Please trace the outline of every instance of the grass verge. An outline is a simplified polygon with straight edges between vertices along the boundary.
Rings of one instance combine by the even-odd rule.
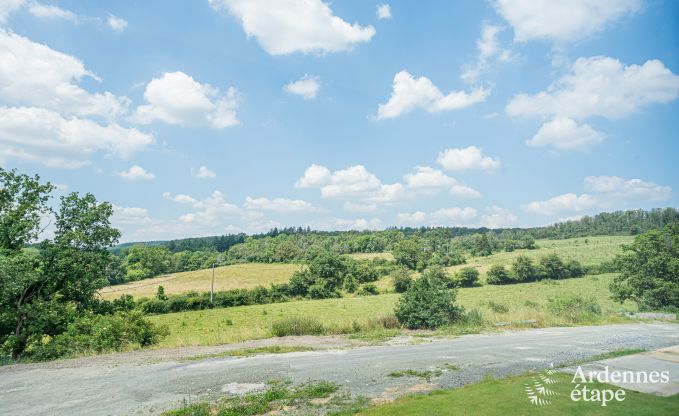
[[[270,346],[253,348],[249,348],[219,352],[221,353],[204,354],[186,357],[181,361],[195,361],[212,358],[233,357],[247,357],[262,354],[281,354],[295,352],[313,351],[313,348],[306,346],[273,345],[275,346]]]
[[[498,380],[490,379],[454,390],[438,391],[425,395],[409,396],[385,405],[368,408],[357,413],[364,416],[395,416],[406,415],[410,416],[467,415],[492,416],[555,415],[578,415],[653,416],[676,415],[679,408],[679,395],[668,397],[660,397],[648,394],[627,391],[623,402],[610,402],[604,407],[598,402],[571,401],[570,394],[573,387],[570,374],[557,373],[549,377],[557,378],[558,383],[550,384],[550,388],[560,394],[549,397],[551,404],[540,406],[533,405],[527,397],[524,384],[531,382],[531,375],[526,375]],[[617,390],[617,387],[596,382],[588,384],[588,388]]]

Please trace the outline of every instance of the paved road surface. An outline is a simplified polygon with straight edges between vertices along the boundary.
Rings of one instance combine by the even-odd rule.
[[[416,388],[436,387],[451,388],[475,381],[488,374],[499,377],[547,367],[551,363],[560,364],[623,348],[639,348],[654,349],[679,344],[679,324],[625,324],[605,326],[538,329],[483,335],[473,335],[421,344],[366,347],[344,350],[302,352],[279,355],[263,355],[246,358],[220,358],[188,363],[166,362],[147,364],[94,365],[69,368],[56,368],[48,366],[14,366],[0,367],[0,414],[25,415],[101,415],[156,414],[183,399],[220,391],[228,383],[257,383],[271,379],[289,379],[295,382],[309,380],[327,380],[339,383],[352,393],[376,397],[389,397]],[[434,385],[422,387],[422,379],[386,377],[395,370],[432,368],[453,363],[461,368],[457,371],[449,371],[433,381]]]

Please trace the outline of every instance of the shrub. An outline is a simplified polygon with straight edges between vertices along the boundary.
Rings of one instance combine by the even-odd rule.
[[[515,281],[505,267],[501,265],[496,264],[491,266],[490,270],[486,273],[487,284],[497,285],[506,284],[515,282]]]
[[[303,270],[301,271],[295,271],[291,277],[288,283],[289,287],[289,292],[291,296],[306,296],[308,292],[308,288],[315,283],[315,279],[308,270]]]
[[[486,303],[491,310],[496,313],[508,313],[509,309],[506,305],[501,303],[497,303],[491,300],[490,300],[486,302]]]
[[[563,318],[572,323],[576,323],[592,321],[599,317],[602,313],[601,308],[594,297],[584,297],[580,295],[563,295],[548,299],[547,308],[549,311]]]
[[[361,287],[357,293],[357,294],[363,296],[376,295],[380,294],[378,289],[374,284],[370,283],[366,283]]]
[[[519,282],[528,282],[540,279],[540,275],[539,269],[531,259],[526,256],[518,256],[514,261],[512,265],[512,272],[516,281]]]
[[[458,286],[463,287],[472,287],[478,284],[479,276],[479,271],[472,267],[464,267],[458,271],[455,275],[455,280]]]
[[[463,323],[470,326],[481,326],[485,325],[486,321],[483,317],[481,312],[478,308],[474,308],[464,314]]]
[[[412,283],[412,278],[411,274],[409,270],[405,268],[401,268],[394,272],[393,276],[393,280],[394,288],[397,293],[401,293],[405,292]]]
[[[567,271],[568,277],[573,278],[581,277],[585,275],[586,271],[582,264],[575,260],[568,260],[565,264]]]
[[[344,286],[345,290],[349,293],[353,293],[357,291],[358,289],[358,283],[356,279],[352,276],[350,276],[345,279]]]
[[[316,335],[322,335],[325,331],[325,329],[321,322],[311,317],[293,317],[274,322],[272,325],[272,332],[274,336],[279,337],[287,336]]]
[[[391,329],[400,328],[400,323],[397,317],[393,315],[388,315],[377,318],[373,318],[368,321],[368,326],[372,328],[379,327],[386,329]]]
[[[319,280],[308,288],[308,297],[312,299],[325,299],[330,298],[339,297],[339,294],[329,288],[325,281]]]
[[[157,343],[169,333],[167,327],[158,327],[144,317],[142,313],[138,311],[119,313],[112,315],[84,315],[68,325],[66,331],[46,341],[42,340],[38,343],[31,345],[27,351],[26,357],[38,360],[52,359],[60,357],[82,354],[115,351],[121,351],[134,346],[143,347]]]
[[[420,278],[416,279],[398,301],[394,312],[400,323],[409,329],[426,328],[431,329],[458,321],[462,317],[463,309],[455,305],[456,291],[448,287],[449,280],[442,269],[426,270]]]
[[[569,271],[568,269],[560,257],[556,254],[548,254],[550,255],[543,256],[540,260],[540,266],[543,277],[547,279],[552,279],[556,280],[563,279],[569,276]]]

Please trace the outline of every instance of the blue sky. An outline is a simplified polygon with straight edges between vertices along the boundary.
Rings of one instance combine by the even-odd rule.
[[[0,165],[39,175],[67,191],[91,192],[115,206],[114,224],[123,231],[123,242],[243,232],[262,232],[276,226],[309,226],[316,229],[379,229],[391,226],[449,225],[501,227],[541,225],[607,210],[676,206],[679,96],[679,6],[678,2],[629,0],[563,2],[502,0],[483,2],[417,2],[212,0],[175,2],[145,1],[112,2],[0,0]]]

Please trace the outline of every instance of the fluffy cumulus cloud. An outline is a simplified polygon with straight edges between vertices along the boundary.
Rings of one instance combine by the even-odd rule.
[[[208,84],[201,84],[185,73],[178,71],[170,73],[164,73],[160,78],[156,78],[149,82],[145,88],[144,97],[148,104],[139,106],[132,120],[142,123],[150,123],[157,120],[171,124],[175,124],[191,126],[206,126],[219,129],[240,124],[235,112],[239,104],[238,91],[232,87],[224,94]]]
[[[639,10],[641,6],[641,0],[599,0],[595,1],[583,0],[555,1],[549,0],[496,0],[494,4],[497,11],[513,28],[516,41],[520,42],[539,39],[561,42],[567,42],[579,40],[587,37],[604,29],[607,25]]]
[[[649,201],[663,201],[671,198],[671,188],[639,179],[626,179],[615,176],[591,176],[584,179],[584,186],[586,193],[580,195],[569,193],[553,197],[547,200],[530,202],[523,207],[526,212],[544,215],[554,215],[568,213],[581,213],[595,208],[600,209],[605,209],[631,203],[641,203]]]
[[[485,209],[481,217],[480,225],[490,228],[501,228],[514,226],[518,220],[517,216],[508,210],[497,206],[492,206]]]
[[[571,71],[554,82],[544,91],[532,95],[523,93],[515,95],[506,106],[506,112],[513,116],[553,116],[552,120],[545,123],[534,137],[526,142],[532,146],[550,146],[559,150],[587,150],[604,140],[605,134],[597,131],[587,124],[578,124],[578,120],[597,116],[612,119],[617,119],[629,116],[652,104],[666,103],[676,99],[679,95],[679,77],[673,73],[658,60],[650,60],[641,65],[625,65],[618,60],[603,56],[580,58],[573,64]]]
[[[625,117],[637,112],[642,108],[652,104],[669,102],[679,97],[679,77],[657,60],[650,60],[641,65],[625,65],[616,59],[603,56],[580,58],[573,64],[570,72],[556,81],[545,91],[534,94],[518,94],[508,103],[506,110],[508,114],[515,116],[554,115],[576,118],[584,118],[598,116],[614,119]]]
[[[365,218],[358,218],[352,219],[332,217],[310,222],[304,225],[313,228],[311,229],[326,231],[353,231],[376,230],[382,228],[382,223],[380,219],[376,218],[367,219]]]
[[[322,198],[341,200],[345,201],[344,208],[349,211],[366,212],[372,212],[384,205],[391,205],[397,202],[434,194],[443,189],[449,189],[452,194],[461,197],[479,197],[480,193],[472,188],[461,184],[453,178],[448,176],[441,171],[427,166],[418,166],[403,176],[403,183],[399,182],[388,184],[383,183],[377,176],[362,165],[356,165],[343,169],[331,171],[326,167],[314,164],[309,167],[295,185],[299,188],[318,188]]]
[[[114,123],[103,125],[91,120],[70,116],[64,116],[52,110],[34,107],[0,107],[0,162],[15,160],[42,164],[50,167],[71,168],[78,168],[89,164],[92,154],[99,151],[126,159],[133,153],[146,148],[154,142],[154,136],[135,129],[126,128]]]
[[[245,209],[260,210],[267,210],[279,212],[313,212],[317,210],[311,203],[303,200],[296,200],[284,198],[275,198],[271,199],[267,198],[254,198],[247,196],[243,205]]]
[[[113,204],[113,210],[112,223],[115,225],[131,225],[146,224],[152,221],[146,208],[134,207],[128,207],[120,206]]]
[[[528,145],[534,147],[541,147],[550,146],[560,150],[574,150],[587,151],[593,146],[602,142],[607,136],[603,133],[595,130],[587,124],[580,125],[574,120],[567,117],[556,117],[551,121],[544,124],[533,138],[527,141]]]
[[[482,27],[481,34],[476,44],[479,53],[476,64],[468,67],[464,71],[461,76],[462,80],[468,83],[473,83],[496,62],[509,62],[512,58],[511,50],[501,47],[498,37],[499,33],[505,29],[502,26],[489,24],[485,23]]]
[[[317,94],[320,89],[319,76],[306,75],[298,80],[289,83],[284,86],[285,91],[291,94],[297,95],[301,97],[306,100],[310,100],[316,98]]]
[[[482,149],[475,146],[469,146],[465,148],[452,148],[446,149],[439,153],[437,161],[445,170],[453,171],[476,170],[480,170],[491,171],[499,168],[501,165],[500,159],[483,155]]]
[[[633,179],[627,180],[617,176],[590,176],[585,178],[584,183],[585,190],[592,193],[605,194],[607,198],[660,201],[671,199],[671,188],[668,186],[663,186],[650,182],[639,179]]]
[[[421,211],[417,211],[410,213],[399,213],[397,216],[397,222],[402,225],[419,226],[425,225],[434,226],[446,226],[467,225],[478,217],[478,213],[476,209],[469,207],[459,208],[461,207],[451,207],[449,208],[444,208],[428,213]]]
[[[425,77],[414,78],[408,71],[402,70],[394,76],[391,96],[385,104],[379,104],[376,119],[381,120],[398,117],[418,109],[433,113],[460,109],[484,101],[490,93],[489,89],[479,87],[469,92],[461,91],[453,91],[445,95],[433,84],[431,80]]]
[[[127,170],[117,172],[117,175],[121,178],[125,180],[130,181],[151,180],[155,178],[155,175],[138,165],[133,165]]]
[[[388,4],[378,4],[376,8],[376,14],[379,20],[387,20],[392,18],[391,9],[390,5]]]
[[[193,176],[198,179],[209,179],[216,178],[216,173],[205,166],[200,166],[198,170],[196,171],[192,171]]]
[[[127,27],[128,26],[128,22],[124,19],[117,17],[113,15],[109,15],[109,16],[106,20],[107,25],[112,29],[117,32],[123,32]]]
[[[163,194],[163,198],[172,201],[182,204],[194,204],[198,201],[197,200],[189,195],[183,194],[177,194],[173,195],[169,192],[164,192]]]
[[[5,23],[11,14],[21,9],[25,10],[33,17],[43,20],[66,20],[75,23],[79,22],[79,17],[72,12],[53,5],[46,4],[33,0],[2,0],[0,3],[0,23]]]
[[[371,26],[362,26],[357,23],[351,24],[334,14],[329,5],[320,0],[283,0],[275,2],[264,0],[209,0],[210,5],[216,10],[229,12],[240,21],[248,37],[254,37],[264,50],[271,55],[288,55],[296,52],[307,53],[327,53],[348,50],[358,43],[367,42],[375,35],[375,29]]]
[[[129,105],[129,98],[116,96],[110,92],[90,93],[77,84],[84,78],[88,77],[100,81],[94,73],[86,69],[82,61],[74,57],[52,49],[43,44],[37,43],[14,33],[0,29],[0,98],[0,102],[11,103],[15,105],[38,106],[48,108],[63,113],[81,116],[98,116],[110,119],[125,113]]]

